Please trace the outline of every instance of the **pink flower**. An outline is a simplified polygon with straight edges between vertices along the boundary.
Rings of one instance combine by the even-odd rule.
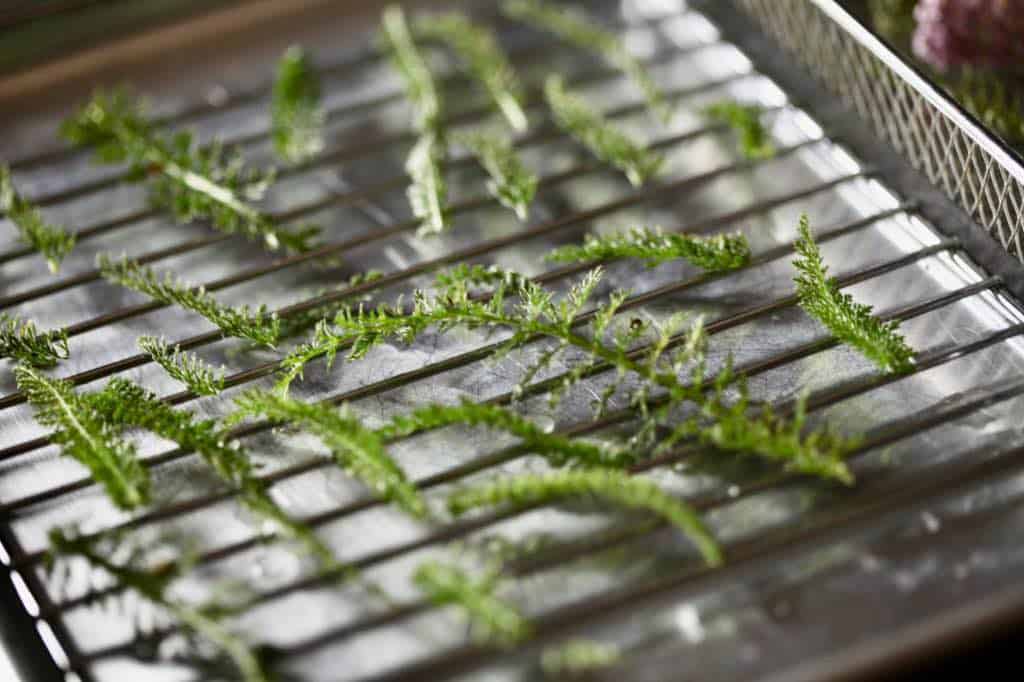
[[[1024,0],[920,0],[914,12],[917,25],[912,42],[914,53],[924,61],[941,70],[957,66],[1024,67]]]

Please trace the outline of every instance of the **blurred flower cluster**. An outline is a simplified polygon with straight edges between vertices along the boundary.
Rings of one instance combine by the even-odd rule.
[[[917,25],[912,38],[913,51],[918,57],[937,69],[944,71],[954,67],[975,66],[1019,69],[1024,66],[1024,0],[919,0],[914,11],[914,17]]]

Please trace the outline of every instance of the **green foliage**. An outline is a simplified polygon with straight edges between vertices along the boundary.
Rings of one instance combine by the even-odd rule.
[[[601,261],[618,258],[641,258],[652,267],[671,260],[684,259],[707,271],[725,271],[742,267],[750,261],[750,249],[746,237],[740,234],[704,237],[675,233],[664,234],[661,230],[637,227],[626,233],[599,236],[588,235],[582,245],[569,245],[553,250],[546,258],[551,261],[568,263],[591,261]]]
[[[707,117],[727,124],[735,131],[739,138],[740,148],[744,156],[749,159],[761,159],[770,158],[776,154],[776,148],[772,142],[770,133],[763,124],[761,119],[763,108],[756,105],[747,105],[732,101],[721,101],[707,107],[703,110]]]
[[[138,345],[145,352],[173,378],[185,384],[189,390],[198,395],[208,396],[220,393],[224,387],[224,368],[216,370],[197,356],[181,350],[179,346],[171,348],[165,340],[147,336],[138,338]]]
[[[448,220],[444,210],[447,191],[441,167],[447,155],[447,147],[442,127],[443,104],[429,67],[415,44],[404,13],[399,5],[387,7],[382,15],[384,40],[390,51],[394,65],[403,78],[406,92],[414,110],[414,127],[420,136],[406,160],[406,171],[411,180],[408,195],[413,214],[422,221],[421,234],[440,233],[448,227]]]
[[[664,94],[641,63],[629,53],[617,36],[601,28],[595,21],[576,9],[567,9],[539,0],[504,0],[501,10],[508,16],[552,33],[559,38],[581,49],[593,52],[629,77],[643,92],[651,109],[666,122],[671,119],[673,111]]]
[[[103,573],[177,619],[188,632],[216,648],[218,652],[229,658],[242,682],[271,682],[274,678],[266,668],[257,652],[239,635],[233,632],[220,619],[226,608],[215,601],[200,605],[191,605],[172,596],[172,588],[177,575],[173,573],[160,574],[147,570],[142,564],[144,556],[153,548],[128,546],[126,541],[118,538],[104,537],[97,541],[56,528],[50,531],[50,544],[49,561],[52,570],[57,562],[76,558],[86,561],[90,567]],[[118,558],[125,555],[124,561]]]
[[[224,482],[238,489],[243,503],[250,511],[272,523],[280,534],[299,543],[326,568],[336,566],[331,551],[308,526],[289,517],[271,497],[264,483],[257,478],[250,460],[245,452],[229,445],[230,436],[214,419],[200,420],[187,410],[176,410],[151,392],[129,381],[120,378],[111,380],[102,391],[84,397],[100,417],[115,428],[140,428],[172,441],[184,450],[196,452]]]
[[[225,336],[244,338],[272,349],[280,338],[280,321],[277,315],[268,311],[263,305],[253,311],[249,306],[235,307],[226,306],[218,302],[200,286],[194,287],[175,278],[168,272],[162,280],[150,268],[142,266],[126,257],[114,262],[103,254],[98,259],[98,267],[103,277],[111,282],[144,294],[167,305],[175,304],[197,313],[218,327]]]
[[[635,142],[610,123],[581,97],[566,91],[562,77],[551,74],[545,83],[545,94],[556,123],[561,128],[587,148],[599,159],[621,170],[634,186],[640,186],[658,173],[665,161],[664,157]]]
[[[850,295],[841,293],[835,279],[828,276],[828,269],[812,236],[807,215],[800,219],[799,234],[795,247],[798,256],[793,263],[798,272],[795,281],[801,307],[824,325],[838,340],[855,348],[885,372],[902,373],[912,370],[914,352],[898,332],[899,321],[883,322],[872,316],[872,307],[856,303]]]
[[[621,660],[621,652],[616,646],[585,639],[573,639],[560,646],[546,648],[541,654],[541,667],[546,676],[555,679],[582,675],[614,665]]]
[[[456,137],[456,141],[465,146],[478,160],[490,177],[487,186],[487,191],[504,206],[514,211],[521,221],[527,218],[529,207],[536,194],[538,179],[534,173],[525,167],[509,141],[495,134],[483,132],[476,132]]]
[[[19,194],[14,187],[9,168],[0,163],[0,212],[4,212],[17,230],[21,240],[43,256],[51,272],[56,273],[62,261],[72,250],[75,244],[76,238],[62,227],[46,222],[37,208]]]
[[[724,560],[716,542],[698,514],[688,505],[666,493],[652,481],[631,476],[623,472],[605,469],[563,470],[547,473],[503,477],[495,481],[457,490],[448,497],[448,509],[456,516],[477,508],[511,505],[524,507],[557,502],[569,497],[590,496],[631,509],[643,510],[659,516],[685,534],[693,542],[709,565],[719,565]]]
[[[455,605],[465,612],[473,625],[475,634],[482,640],[504,645],[510,645],[523,639],[529,634],[530,628],[528,622],[514,607],[494,595],[497,575],[490,573],[479,579],[474,579],[458,567],[432,561],[421,564],[417,569],[413,578],[415,585],[428,596],[433,603],[443,606]]]
[[[621,468],[635,461],[635,456],[633,452],[583,440],[570,438],[547,432],[535,423],[511,410],[494,405],[489,405],[465,400],[457,405],[430,404],[416,409],[410,413],[396,416],[377,433],[385,440],[455,424],[471,426],[481,426],[511,434],[521,439],[525,448],[544,457],[554,466],[605,467]]]
[[[260,199],[273,180],[273,173],[248,168],[237,154],[229,154],[217,143],[202,147],[196,144],[190,132],[179,132],[172,135],[157,131],[145,118],[140,105],[129,100],[122,92],[109,94],[99,93],[77,113],[63,123],[62,134],[70,143],[80,146],[94,145],[97,159],[104,163],[130,163],[134,179],[151,178],[151,198],[155,205],[169,210],[181,221],[208,220],[220,231],[262,241],[271,250],[283,248],[291,252],[304,252],[312,247],[312,239],[319,229],[305,225],[295,230],[285,230],[249,202]]]
[[[427,515],[426,503],[401,469],[387,453],[383,441],[377,433],[366,427],[344,407],[340,409],[323,404],[310,403],[292,399],[275,392],[252,390],[237,397],[238,410],[232,417],[232,422],[251,416],[264,416],[274,421],[294,423],[320,438],[331,451],[337,464],[359,480],[376,493],[393,502],[414,517],[421,518]]]
[[[389,339],[409,343],[429,328],[504,328],[513,332],[503,348],[505,352],[543,338],[557,343],[524,373],[519,391],[566,349],[572,347],[588,356],[549,388],[553,400],[588,373],[602,367],[641,379],[641,386],[631,398],[645,424],[633,439],[639,446],[647,443],[658,424],[669,417],[668,406],[691,404],[699,409],[699,415],[678,428],[676,438],[694,437],[729,451],[754,454],[801,472],[847,481],[851,480],[841,456],[856,443],[832,434],[802,432],[803,422],[787,420],[766,410],[749,415],[745,386],[728,367],[710,380],[705,371],[706,336],[699,321],[679,336],[681,317],[653,329],[653,335],[645,353],[634,352],[631,347],[651,331],[648,324],[615,325],[616,315],[627,294],[616,291],[607,303],[590,310],[589,335],[581,330],[579,320],[602,277],[598,268],[579,280],[562,299],[518,273],[480,266],[460,266],[438,277],[438,292],[432,296],[418,291],[409,310],[402,305],[348,308],[339,312],[332,323],[320,323],[313,338],[282,361],[283,376],[278,386],[283,392],[313,358],[326,357],[329,364],[340,350],[347,348],[349,360],[362,357],[377,344]],[[663,392],[666,405],[653,412],[647,405],[651,391]],[[734,385],[740,392],[739,401],[728,402],[726,389]],[[691,382],[682,381],[679,373],[691,366]],[[602,404],[616,391],[614,386],[602,396]],[[487,297],[472,294],[483,287]]]
[[[437,40],[447,44],[459,57],[473,77],[485,87],[495,106],[514,130],[522,132],[528,128],[529,122],[521,103],[522,89],[514,70],[491,31],[475,24],[463,15],[454,12],[423,17],[415,23],[416,32],[425,38]]]
[[[59,361],[69,358],[68,338],[64,329],[41,333],[37,330],[33,321],[29,320],[22,321],[5,313],[0,313],[0,357],[8,357],[37,368],[49,368],[55,366]]]
[[[320,153],[324,147],[323,130],[325,115],[321,102],[321,85],[315,68],[299,46],[291,46],[282,56],[277,65],[277,73],[272,94],[271,133],[274,149],[278,157],[287,163],[296,164],[306,161]]]
[[[122,509],[131,509],[147,504],[150,498],[150,480],[147,471],[138,460],[134,446],[120,437],[119,430],[110,423],[81,395],[75,392],[71,384],[63,380],[49,378],[26,366],[17,366],[14,371],[19,388],[33,407],[38,422],[55,430],[50,439],[61,447],[62,453],[77,460],[89,470],[94,480],[103,487],[114,504]]]
[[[406,161],[405,169],[411,180],[407,195],[414,215],[422,221],[419,231],[420,235],[438,234],[447,229],[449,223],[444,204],[447,194],[446,184],[441,166],[446,155],[446,145],[442,138],[434,132],[424,132],[418,139]]]

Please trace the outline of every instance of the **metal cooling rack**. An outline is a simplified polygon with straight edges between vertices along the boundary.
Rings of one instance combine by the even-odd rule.
[[[121,184],[121,170],[95,168],[82,153],[47,147],[54,131],[48,120],[23,120],[1,145],[26,193],[78,232],[80,243],[57,277],[12,240],[0,246],[0,307],[69,331],[72,355],[55,373],[91,388],[120,373],[205,416],[225,415],[234,392],[198,401],[136,352],[137,336],[157,333],[231,369],[231,387],[268,384],[276,359],[225,340],[189,313],[150,302],[102,282],[91,264],[96,253],[127,254],[160,270],[185,274],[230,303],[267,303],[286,316],[353,295],[380,302],[429,284],[434,271],[459,262],[499,263],[562,289],[586,268],[548,268],[542,257],[552,246],[639,222],[695,233],[743,230],[756,256],[742,271],[708,276],[676,262],[650,270],[629,262],[608,262],[603,294],[621,286],[633,290],[624,313],[658,320],[682,309],[705,315],[717,366],[731,353],[757,398],[788,410],[798,392],[808,391],[811,415],[866,437],[850,462],[860,483],[846,491],[685,447],[635,468],[703,509],[729,555],[726,567],[709,571],[686,543],[658,524],[584,503],[481,515],[451,525],[422,527],[381,504],[330,464],[315,441],[259,425],[238,430],[285,509],[314,525],[339,556],[393,593],[398,605],[385,608],[319,574],[280,543],[271,542],[195,458],[153,438],[138,437],[161,499],[152,509],[129,517],[112,508],[74,462],[61,458],[35,423],[7,371],[0,378],[0,557],[12,572],[5,616],[20,628],[19,652],[33,679],[134,680],[194,679],[185,666],[143,660],[155,650],[130,610],[97,607],[95,599],[118,591],[100,583],[50,585],[40,566],[48,528],[75,521],[88,532],[119,526],[144,534],[171,529],[195,539],[201,554],[184,587],[200,595],[218,581],[241,578],[259,588],[258,604],[236,624],[269,651],[279,668],[301,680],[543,680],[538,658],[543,647],[582,635],[620,647],[624,658],[601,679],[818,679],[868,668],[1020,604],[1019,502],[1024,491],[1024,440],[1018,416],[1024,391],[1024,317],[1003,282],[974,264],[962,238],[945,236],[923,216],[914,197],[893,193],[888,178],[833,138],[827,123],[791,99],[704,15],[674,2],[590,2],[591,9],[619,29],[682,108],[670,128],[655,126],[632,86],[594,60],[479,10],[495,24],[530,89],[533,131],[517,141],[527,161],[543,175],[539,201],[525,226],[486,197],[480,172],[462,157],[449,164],[455,227],[440,239],[418,240],[405,200],[402,161],[412,139],[398,81],[354,21],[295,34],[323,61],[330,126],[328,151],[300,168],[286,171],[266,203],[281,221],[311,220],[324,226],[326,246],[310,254],[280,258],[199,225],[179,226],[147,207],[143,187]],[[361,362],[311,370],[294,391],[303,398],[347,402],[370,424],[423,401],[508,400],[520,368],[546,348],[537,342],[525,354],[492,359],[501,337],[464,332],[424,337],[411,346],[382,346]],[[455,614],[427,606],[408,582],[417,563],[499,535],[537,547],[511,564],[508,595],[535,620],[534,636],[519,648],[496,651],[473,643]],[[807,212],[841,285],[902,326],[921,359],[908,377],[879,376],[859,355],[837,345],[794,305],[790,260],[798,215]],[[544,120],[538,85],[549,70],[559,70],[621,124],[667,154],[669,172],[657,183],[638,190],[582,153]],[[241,71],[212,66],[203,102],[190,87],[160,89],[152,104],[161,122],[237,143],[254,163],[268,162],[266,88],[251,81],[253,62]],[[393,443],[394,456],[434,502],[455,484],[544,467],[513,441],[470,429],[449,429]],[[765,104],[779,155],[767,161],[743,161],[728,130],[689,113],[725,95]],[[549,374],[517,405],[528,414],[572,435],[612,433],[631,423],[625,408],[593,422],[589,403],[613,377],[598,373],[552,413],[543,394]],[[450,75],[451,125],[480,123],[489,109],[461,77]],[[378,280],[348,287],[338,284],[369,268],[386,273]]]

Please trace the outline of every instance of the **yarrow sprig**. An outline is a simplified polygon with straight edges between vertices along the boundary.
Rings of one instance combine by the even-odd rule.
[[[67,334],[63,329],[45,332],[38,331],[33,320],[20,320],[5,313],[0,313],[0,357],[11,358],[36,368],[50,368],[70,356]]]
[[[504,0],[502,10],[507,16],[550,32],[559,38],[581,49],[595,53],[630,78],[643,92],[651,109],[666,122],[672,118],[673,110],[663,92],[640,62],[630,54],[620,39],[614,34],[602,28],[592,19],[577,9],[568,9],[538,0]]]
[[[416,33],[426,38],[440,41],[448,45],[458,56],[472,76],[484,86],[495,106],[513,129],[522,133],[528,128],[529,122],[522,105],[522,89],[515,71],[490,30],[475,24],[462,14],[448,13],[421,17],[415,24]]]
[[[495,595],[497,576],[492,571],[480,578],[473,578],[459,567],[434,561],[420,564],[413,576],[414,583],[435,604],[441,606],[457,606],[467,615],[478,638],[487,642],[504,645],[511,645],[527,636],[530,631],[529,622],[514,607]]]
[[[36,419],[40,424],[55,429],[50,439],[60,446],[63,454],[77,460],[89,470],[94,480],[104,488],[112,502],[121,509],[131,509],[147,504],[150,498],[150,481],[147,469],[138,460],[135,446],[121,438],[119,429],[101,415],[82,394],[77,393],[68,381],[48,377],[29,367],[22,365],[15,368],[15,377],[19,387],[35,410]]]
[[[510,141],[495,134],[479,131],[456,136],[455,140],[467,148],[479,162],[490,177],[486,185],[488,192],[504,206],[514,211],[520,220],[525,220],[536,193],[538,182],[537,176],[524,165]]]
[[[347,407],[336,408],[325,404],[304,402],[271,391],[253,390],[244,393],[236,399],[237,410],[230,420],[234,422],[252,416],[263,416],[272,420],[295,425],[317,436],[331,451],[338,466],[347,471],[376,493],[391,501],[416,518],[426,517],[427,504],[402,470],[387,453],[383,440],[376,432],[362,425],[359,419],[349,412]]]
[[[52,571],[58,562],[77,558],[86,561],[91,569],[100,571],[179,621],[187,631],[212,646],[231,661],[242,682],[272,682],[273,677],[254,647],[223,623],[220,616],[231,609],[215,601],[194,606],[172,595],[172,587],[177,578],[176,574],[157,574],[140,565],[146,552],[144,547],[126,547],[127,540],[107,537],[97,540],[56,528],[49,533],[50,546],[48,561]]]
[[[545,83],[545,95],[557,125],[583,145],[599,159],[622,171],[634,186],[640,186],[657,174],[664,164],[665,157],[636,142],[610,123],[583,98],[567,91],[562,76],[550,75]]]
[[[162,367],[168,375],[186,385],[189,390],[198,395],[208,396],[220,393],[224,387],[225,373],[223,369],[215,369],[195,355],[182,350],[179,346],[170,347],[166,340],[148,336],[138,338],[138,345],[142,350],[150,355],[151,359]]]
[[[704,109],[704,113],[708,118],[725,123],[733,129],[738,136],[742,153],[747,159],[762,159],[769,158],[775,155],[776,149],[772,141],[770,133],[762,121],[763,107],[727,100],[712,104]]]
[[[444,209],[447,193],[442,167],[447,155],[447,147],[442,125],[443,103],[428,65],[415,43],[403,10],[397,5],[386,8],[382,16],[383,37],[391,53],[394,65],[402,76],[406,92],[414,111],[414,128],[419,136],[406,161],[406,171],[412,181],[407,193],[414,215],[422,221],[421,234],[440,233],[448,227],[448,220]]]
[[[262,305],[254,310],[248,306],[232,307],[219,303],[202,287],[196,287],[180,281],[168,273],[161,279],[150,268],[142,266],[126,257],[114,262],[105,255],[99,255],[97,262],[101,275],[109,281],[146,295],[168,305],[178,305],[200,315],[218,327],[225,336],[242,338],[273,348],[279,339],[281,326],[280,318]]]
[[[580,279],[560,301],[552,292],[516,273],[482,266],[460,266],[438,277],[438,292],[432,296],[419,292],[413,298],[411,309],[400,304],[369,310],[361,307],[342,310],[332,322],[319,324],[313,339],[282,361],[282,391],[316,357],[326,357],[330,363],[341,349],[348,349],[348,359],[360,358],[384,340],[393,339],[408,343],[433,326],[443,331],[455,327],[508,329],[513,333],[504,344],[505,352],[540,339],[554,340],[557,345],[528,370],[517,390],[567,348],[575,348],[589,357],[549,387],[553,398],[602,365],[623,375],[632,375],[643,383],[631,401],[645,412],[651,390],[664,392],[668,406],[688,404],[698,407],[701,419],[693,418],[679,432],[678,437],[693,437],[727,451],[753,454],[800,472],[848,482],[852,479],[841,457],[856,442],[828,432],[803,433],[804,424],[783,418],[766,409],[750,414],[744,398],[746,388],[727,366],[714,380],[706,376],[705,358],[706,336],[699,322],[677,335],[682,321],[674,318],[658,328],[647,350],[633,348],[649,325],[614,325],[615,319],[628,294],[616,291],[607,303],[585,311],[602,277],[599,267]],[[726,389],[734,386],[742,392],[740,402],[729,402]],[[655,420],[667,417],[667,406],[647,416]],[[679,378],[685,367],[692,367],[690,382]],[[590,325],[589,334],[580,329],[584,320]],[[488,297],[472,295],[482,287]]]
[[[473,509],[507,505],[530,506],[560,501],[570,497],[590,496],[631,509],[644,510],[659,516],[684,533],[694,544],[709,566],[722,564],[723,557],[717,543],[698,513],[685,503],[671,496],[650,480],[636,477],[620,471],[604,469],[586,470],[562,470],[539,474],[527,474],[507,477],[475,486],[458,489],[450,495],[447,502],[449,511],[457,517]]]
[[[300,544],[327,569],[336,565],[332,552],[308,526],[290,517],[272,498],[265,483],[258,478],[248,454],[243,450],[229,444],[230,434],[214,419],[198,420],[192,412],[174,408],[151,392],[128,380],[117,378],[110,381],[102,391],[86,395],[85,400],[104,420],[115,428],[137,428],[145,430],[176,443],[180,448],[197,453],[225,483],[236,488],[244,505],[257,516],[273,524],[278,533]]]
[[[521,439],[523,448],[542,456],[553,466],[603,467],[620,468],[634,462],[637,456],[630,450],[605,444],[550,433],[529,419],[507,408],[464,400],[456,405],[430,404],[416,409],[409,413],[396,416],[377,431],[382,438],[390,439],[451,425],[484,426],[494,430],[510,434]]]
[[[20,239],[44,257],[51,272],[56,273],[65,257],[73,250],[76,240],[75,236],[67,232],[63,227],[55,225],[46,221],[36,206],[21,196],[14,186],[10,171],[6,165],[0,164],[0,212],[5,213],[18,231]]]
[[[320,153],[324,146],[323,128],[325,120],[325,113],[321,104],[321,86],[317,71],[300,46],[292,46],[286,50],[279,61],[272,94],[271,129],[272,142],[277,156],[287,163],[296,164],[304,162]]]
[[[741,234],[722,234],[706,237],[675,233],[665,233],[660,229],[636,227],[627,232],[600,236],[588,235],[582,245],[570,245],[557,248],[548,254],[547,260],[564,263],[608,260],[618,258],[636,258],[644,260],[648,266],[655,266],[671,260],[684,259],[707,271],[726,271],[742,267],[750,261],[750,249],[746,237]]]
[[[149,178],[153,203],[172,212],[177,219],[187,222],[201,219],[208,220],[220,231],[262,241],[271,250],[283,248],[291,252],[309,251],[318,229],[312,226],[302,226],[293,230],[284,229],[250,202],[260,199],[273,180],[273,172],[250,169],[237,154],[227,154],[221,145],[198,146],[190,132],[180,132],[173,135],[156,130],[146,119],[139,104],[131,101],[121,92],[108,93],[99,93],[77,113],[63,123],[61,130],[65,139],[77,146],[95,145],[96,158],[105,163],[130,163],[133,178],[139,180]]]
[[[792,262],[798,273],[795,281],[801,307],[824,325],[838,340],[855,348],[885,372],[902,373],[913,369],[914,352],[898,332],[899,321],[883,322],[872,315],[872,306],[856,303],[851,295],[840,292],[836,279],[828,276],[828,269],[812,236],[808,219],[806,215],[800,218],[798,240],[794,243],[798,257]]]

